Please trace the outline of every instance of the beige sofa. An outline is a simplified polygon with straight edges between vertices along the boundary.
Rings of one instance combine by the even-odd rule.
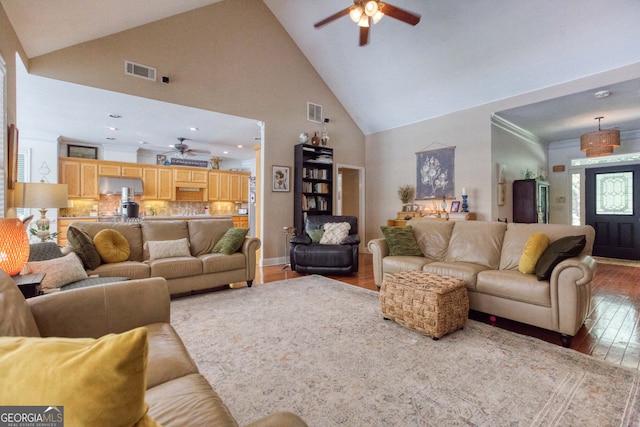
[[[0,337],[45,337],[98,338],[111,333],[120,333],[141,327],[147,328],[148,353],[147,357],[145,402],[149,405],[148,415],[163,426],[234,426],[238,425],[226,406],[199,371],[178,335],[170,324],[170,297],[165,279],[159,278],[126,281],[71,290],[37,297],[26,300],[13,281],[7,274],[0,270]],[[307,426],[300,418],[288,412],[278,412],[252,423],[251,426]],[[12,395],[10,390],[4,389],[0,393],[2,403],[9,405],[23,405],[27,396],[37,394],[33,389]],[[83,393],[84,384],[80,383],[78,388],[73,390],[71,401],[41,402],[40,404],[57,404],[65,407],[65,416],[73,416],[75,397]],[[10,369],[44,372],[42,360],[27,361],[20,359]],[[0,363],[12,363],[11,351],[16,351],[11,344],[0,341]],[[100,383],[100,375],[97,371],[90,378],[85,390],[87,394]],[[47,393],[60,384],[54,383],[61,380],[52,373],[43,377],[42,381],[49,381]],[[37,365],[30,369],[29,362]],[[99,406],[101,402],[93,402]]]
[[[462,279],[466,282],[471,309],[546,329],[559,332],[564,346],[570,346],[571,339],[581,327],[588,313],[591,294],[590,285],[596,270],[596,264],[591,255],[595,234],[593,227],[546,224],[527,224],[474,221],[413,220],[408,222],[424,256],[389,256],[389,249],[385,239],[373,239],[367,245],[373,256],[374,279],[379,288],[386,275],[402,271],[416,270],[452,276]],[[549,280],[540,280],[533,274],[523,274],[518,269],[518,264],[527,241],[533,232],[543,232],[548,236],[551,243],[565,236],[586,235],[586,244],[581,254],[560,262],[553,270]]]
[[[166,279],[172,296],[184,295],[200,290],[213,288],[237,282],[247,282],[248,287],[252,285],[256,269],[256,251],[261,246],[258,238],[246,237],[240,250],[230,255],[210,252],[214,246],[233,224],[232,220],[222,219],[205,220],[145,221],[138,223],[102,222],[74,222],[69,225],[84,231],[93,239],[98,232],[105,229],[114,229],[126,238],[130,247],[129,259],[123,262],[103,263],[93,270],[87,270],[88,274],[103,277],[127,277],[131,279],[139,279],[153,277],[162,277]],[[145,242],[174,240],[188,238],[190,256],[164,258],[151,260]]]

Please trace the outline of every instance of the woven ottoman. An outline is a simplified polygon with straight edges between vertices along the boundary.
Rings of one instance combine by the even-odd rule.
[[[468,317],[469,303],[466,288],[463,281],[453,277],[417,271],[410,271],[387,275],[383,281],[379,295],[382,314],[385,319],[391,319],[408,328],[432,337],[435,341],[444,335],[463,328]]]

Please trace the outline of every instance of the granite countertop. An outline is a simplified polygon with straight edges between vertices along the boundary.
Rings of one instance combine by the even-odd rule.
[[[140,217],[141,221],[145,219],[149,220],[194,219],[229,219],[235,216],[245,216],[247,215],[224,214],[216,214],[210,215],[200,214],[198,215],[165,215],[143,216]],[[59,220],[84,220],[89,219],[94,220],[98,220],[106,218],[119,218],[121,215],[102,215],[98,216],[80,216],[62,217],[58,217]]]

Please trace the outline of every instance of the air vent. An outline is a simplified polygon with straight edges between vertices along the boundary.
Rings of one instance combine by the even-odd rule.
[[[308,120],[313,122],[322,123],[322,107],[321,105],[308,102],[307,105]]]
[[[125,61],[125,74],[146,79],[152,81],[156,81],[156,76],[157,72],[156,68],[151,67],[135,63],[129,61]]]

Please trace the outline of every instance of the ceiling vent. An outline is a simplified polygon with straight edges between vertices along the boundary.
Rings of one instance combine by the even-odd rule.
[[[142,78],[153,81],[156,81],[156,76],[157,72],[156,68],[151,67],[131,62],[132,61],[125,61],[125,74],[128,75]]]
[[[321,123],[322,123],[322,107],[321,105],[308,102],[307,105],[307,120],[314,122]]]

